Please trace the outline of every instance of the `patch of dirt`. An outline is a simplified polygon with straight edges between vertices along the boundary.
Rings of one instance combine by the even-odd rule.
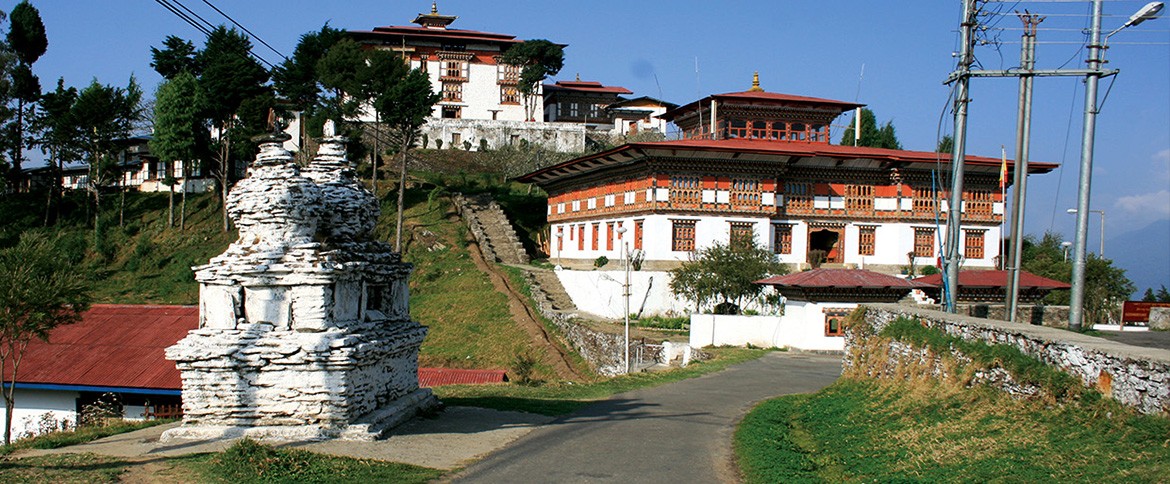
[[[198,482],[186,469],[165,458],[154,457],[156,458],[126,459],[130,463],[119,477],[119,482],[135,484],[152,484],[156,483],[185,484]]]

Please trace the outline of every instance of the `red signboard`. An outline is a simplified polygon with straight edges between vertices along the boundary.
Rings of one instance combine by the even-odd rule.
[[[1123,305],[1123,313],[1122,318],[1123,322],[1148,322],[1151,308],[1156,307],[1170,307],[1170,302],[1155,302],[1133,301],[1126,301]]]

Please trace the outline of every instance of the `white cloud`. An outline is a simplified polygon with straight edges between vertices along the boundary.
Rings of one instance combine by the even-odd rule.
[[[1142,214],[1146,216],[1141,218],[1151,217],[1155,219],[1170,217],[1170,190],[1163,189],[1159,191],[1143,194],[1121,197],[1115,202],[1115,206],[1126,212],[1137,214]]]

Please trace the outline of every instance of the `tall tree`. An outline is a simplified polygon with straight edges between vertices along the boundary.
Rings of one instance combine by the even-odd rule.
[[[263,96],[268,89],[263,85],[269,80],[269,73],[250,55],[251,43],[246,36],[235,30],[220,26],[209,35],[203,50],[198,53],[196,60],[203,70],[198,79],[203,102],[201,107],[216,129],[218,168],[217,176],[221,195],[221,202],[225,202],[231,184],[236,178],[232,143],[240,134],[237,129],[238,114],[245,103]],[[225,203],[221,203],[223,231],[229,230],[229,221]]]
[[[34,129],[39,135],[38,143],[48,154],[48,164],[52,174],[52,185],[48,191],[45,216],[45,225],[49,226],[55,215],[59,216],[59,199],[62,188],[62,174],[65,161],[79,158],[83,149],[78,142],[80,135],[77,121],[72,110],[78,96],[77,88],[65,87],[63,78],[58,78],[56,90],[42,94],[40,102],[41,109],[34,121]],[[52,210],[56,199],[57,213]]]
[[[11,73],[13,94],[16,101],[15,119],[8,130],[12,151],[9,178],[14,185],[20,178],[23,159],[23,149],[32,144],[26,135],[26,123],[35,111],[35,103],[39,97],[40,91],[39,81],[30,68],[47,50],[48,41],[39,11],[25,0],[15,6],[10,15],[10,29],[7,36],[7,43],[18,61]]]
[[[90,85],[80,92],[71,113],[77,121],[79,140],[84,148],[90,167],[88,186],[94,201],[94,237],[95,249],[100,249],[102,245],[100,220],[101,216],[101,194],[103,189],[117,179],[119,166],[115,157],[117,141],[129,136],[135,122],[141,115],[141,90],[132,76],[126,88],[101,85],[95,79]]]
[[[207,130],[203,119],[198,113],[198,87],[196,79],[188,70],[179,73],[173,78],[162,83],[157,90],[154,108],[155,128],[154,135],[150,142],[150,151],[169,167],[168,176],[175,178],[174,169],[181,166],[181,175],[183,182],[179,219],[180,229],[185,229],[186,204],[189,179],[199,156],[201,140],[207,137]],[[173,207],[174,184],[172,182],[169,197],[169,206]]]
[[[300,157],[306,157],[304,142],[312,133],[319,134],[325,118],[320,112],[322,89],[317,71],[317,65],[333,45],[347,36],[345,32],[325,25],[319,31],[306,33],[301,38],[292,56],[273,69],[272,76],[273,86],[281,100],[290,109],[300,113],[299,138],[302,142]]]
[[[858,146],[892,149],[901,149],[902,145],[898,139],[891,120],[879,126],[873,111],[867,108],[861,108],[861,122],[860,139],[856,140],[855,132],[856,120],[851,121],[849,125],[844,131],[839,142],[840,145],[853,145],[856,141]]]
[[[77,263],[58,251],[56,241],[36,232],[24,232],[16,246],[0,251],[0,377],[6,409],[4,444],[10,444],[12,439],[12,424],[19,367],[27,346],[34,338],[47,341],[50,331],[59,326],[78,322],[90,303],[87,279],[76,272]]]
[[[950,135],[944,135],[939,141],[936,148],[935,152],[940,153],[950,154],[953,150],[954,144],[954,138]]]
[[[563,66],[564,60],[563,48],[559,45],[543,39],[536,39],[522,42],[509,48],[501,58],[501,63],[522,66],[519,80],[518,89],[524,101],[526,120],[535,122],[534,115],[537,102],[541,101],[540,87],[542,82],[549,76],[557,74]]]
[[[434,104],[438,102],[440,96],[433,92],[427,74],[415,68],[376,99],[373,107],[377,111],[382,122],[386,125],[389,139],[396,145],[396,150],[401,157],[401,167],[398,188],[395,247],[398,252],[402,252],[402,237],[404,218],[404,197],[406,177],[409,161],[409,150],[414,147],[421,134],[421,128],[432,111]]]
[[[199,63],[197,57],[198,52],[192,42],[172,35],[165,38],[162,49],[151,47],[152,62],[150,66],[165,79],[173,79],[181,73],[186,72],[194,76],[200,73]]]

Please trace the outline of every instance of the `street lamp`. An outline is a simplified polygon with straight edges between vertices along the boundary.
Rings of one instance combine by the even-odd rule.
[[[1104,251],[1105,231],[1105,210],[1089,210],[1089,212],[1100,214],[1101,220],[1100,234],[1099,255],[1102,259],[1104,256],[1103,249]],[[1069,208],[1066,213],[1073,214],[1078,214],[1078,210],[1074,208]]]
[[[1073,244],[1072,242],[1068,241],[1063,241],[1061,244],[1064,256],[1064,261],[1068,261],[1069,252],[1070,248]]]
[[[627,251],[628,243],[623,236],[627,229],[623,226],[617,229],[620,239],[622,239],[622,251],[621,258],[623,262],[624,272],[624,282],[623,287],[624,309],[624,373],[628,374],[630,370],[630,312],[629,308],[630,294],[630,278],[629,255]]]
[[[1088,72],[1086,76],[1086,84],[1083,133],[1077,204],[1076,230],[1074,239],[1073,262],[1070,300],[1069,329],[1079,332],[1082,328],[1084,299],[1085,295],[1086,250],[1088,215],[1090,204],[1091,183],[1096,116],[1098,109],[1097,96],[1098,80],[1106,73],[1100,68],[1104,62],[1103,51],[1106,46],[1102,41],[1101,34],[1102,0],[1094,0],[1092,22],[1088,47]],[[1157,16],[1163,6],[1163,2],[1151,2],[1135,13],[1121,26],[1106,35],[1104,41],[1121,30],[1141,23]]]
[[[557,239],[557,244],[555,249],[556,255],[556,265],[560,267],[561,263],[560,257],[562,250],[562,239],[564,235],[562,227],[558,227],[555,235]]]

